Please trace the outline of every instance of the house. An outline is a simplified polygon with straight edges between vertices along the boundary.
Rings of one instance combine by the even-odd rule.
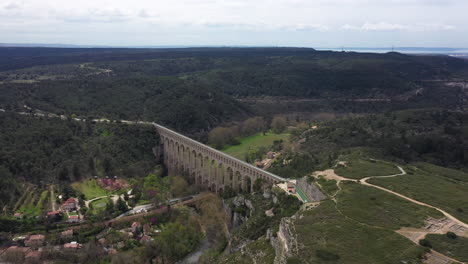
[[[25,216],[23,215],[25,214],[21,213],[18,212],[14,214],[15,219],[19,220],[17,219],[21,219]]]
[[[72,238],[74,233],[73,230],[74,229],[69,229],[71,230],[68,230],[61,232],[61,238],[66,239]]]
[[[75,199],[73,198],[69,198],[69,199],[62,203],[62,210],[67,211],[71,211],[76,210],[77,206],[77,203]]]
[[[264,166],[264,163],[261,161],[257,161],[256,163],[256,167],[261,168],[265,167]]]
[[[290,194],[294,194],[296,193],[296,189],[294,183],[288,182],[287,185],[287,189]]]
[[[81,248],[82,245],[76,242],[77,241],[72,241],[74,242],[64,244],[64,249],[77,250],[77,249]]]
[[[71,223],[78,223],[80,221],[79,216],[80,215],[70,215],[68,219],[68,222]]]
[[[269,159],[273,159],[274,158],[275,152],[269,151],[266,155],[267,158]]]
[[[45,241],[45,236],[41,234],[37,235],[32,235],[24,242],[26,246],[36,248],[43,246]]]
[[[31,252],[27,253],[25,257],[26,263],[38,263],[42,255],[42,252],[38,251],[29,251]]]
[[[11,246],[9,248],[2,252],[1,250],[0,252],[0,256],[5,259],[17,259],[18,257],[21,258],[25,256],[30,252],[31,252],[31,249],[27,247]]]

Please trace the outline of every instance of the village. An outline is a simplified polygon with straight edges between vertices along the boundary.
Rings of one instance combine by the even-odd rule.
[[[67,197],[63,194],[56,195],[56,200],[51,202],[51,209],[45,215],[35,216],[34,219],[43,219],[47,227],[45,232],[35,232],[25,235],[17,234],[7,243],[11,244],[6,248],[0,251],[0,259],[12,263],[39,263],[46,255],[78,252],[89,240],[94,240],[101,253],[111,255],[117,253],[119,249],[123,249],[151,241],[160,231],[155,224],[157,219],[153,217],[144,223],[137,221],[140,216],[145,216],[147,212],[153,208],[152,204],[130,207],[127,201],[134,197],[131,190],[124,189],[124,194],[112,194],[108,197],[119,215],[105,222],[99,223],[97,228],[93,222],[86,219],[87,211],[92,210],[100,210],[105,211],[110,203],[98,202],[105,197],[98,197],[87,200],[82,197]],[[93,180],[97,182],[105,189],[119,190],[124,186],[117,176],[99,179],[96,175]],[[13,216],[19,225],[27,216],[21,212],[15,212]],[[89,235],[89,228],[93,229],[93,234]],[[56,201],[62,201],[58,207]],[[163,206],[160,211],[165,211]]]

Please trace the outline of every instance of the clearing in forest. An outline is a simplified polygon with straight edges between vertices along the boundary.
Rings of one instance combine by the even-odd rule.
[[[289,138],[290,134],[285,133],[281,134],[277,134],[269,132],[264,135],[260,133],[250,136],[238,139],[240,143],[239,145],[235,145],[226,147],[221,150],[223,152],[229,155],[244,161],[246,156],[250,151],[254,151],[261,147],[271,147],[276,140],[281,140],[285,141]]]

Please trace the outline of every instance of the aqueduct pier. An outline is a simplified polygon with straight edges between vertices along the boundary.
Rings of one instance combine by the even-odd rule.
[[[255,181],[260,179],[264,182],[275,184],[288,180],[278,176],[233,157],[178,133],[155,123],[153,123],[160,136],[163,151],[164,161],[170,173],[187,175],[196,185],[214,192],[221,193],[228,187],[232,188],[235,192],[252,192]]]

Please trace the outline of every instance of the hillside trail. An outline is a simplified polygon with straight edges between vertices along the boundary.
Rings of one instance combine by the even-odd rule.
[[[407,175],[407,173],[402,167],[398,166],[397,167],[400,171],[400,173],[396,174],[381,176],[372,176],[364,178],[360,180],[352,179],[340,176],[335,173],[333,169],[329,169],[324,171],[314,172],[318,175],[323,175],[326,179],[331,180],[336,180],[339,190],[342,190],[339,186],[341,181],[350,181],[359,182],[364,185],[376,188],[392,194],[409,201],[416,204],[432,208],[439,211],[446,217],[461,226],[468,229],[468,225],[445,211],[435,206],[422,202],[416,200],[399,193],[374,184],[368,183],[367,180],[374,178],[390,178],[400,176]]]
[[[368,183],[367,180],[374,178],[390,178],[394,177],[407,175],[407,173],[402,167],[398,166],[397,167],[400,171],[400,173],[396,174],[381,176],[372,176],[361,179],[360,180],[343,177],[336,174],[333,169],[329,169],[322,171],[317,171],[312,174],[316,177],[321,176],[328,180],[335,180],[338,188],[338,191],[333,195],[332,199],[337,205],[336,195],[342,190],[340,186],[341,181],[349,181],[358,182],[364,185],[376,188],[389,193],[416,204],[435,209],[443,214],[447,218],[459,225],[467,229],[468,229],[468,225],[445,211],[437,207],[416,200],[399,193],[374,184]],[[413,231],[403,230],[396,230],[397,233],[409,239],[414,243],[419,244],[419,240],[424,238],[427,234],[434,233],[441,233],[439,232],[435,232],[425,231],[421,229],[417,229]],[[444,263],[450,263],[450,262],[463,264],[464,263],[431,249],[430,254],[433,254],[428,258],[435,257],[433,258],[443,259]],[[430,261],[426,263],[431,263]]]
[[[402,167],[398,166],[397,166],[401,173],[399,174],[390,175],[386,176],[373,176],[364,178],[360,180],[361,184],[373,187],[387,192],[407,200],[416,204],[432,208],[442,213],[443,215],[457,224],[467,229],[468,229],[468,225],[445,211],[435,206],[422,202],[416,200],[406,196],[399,193],[374,184],[368,183],[367,180],[374,178],[388,178],[405,175],[407,174]]]

